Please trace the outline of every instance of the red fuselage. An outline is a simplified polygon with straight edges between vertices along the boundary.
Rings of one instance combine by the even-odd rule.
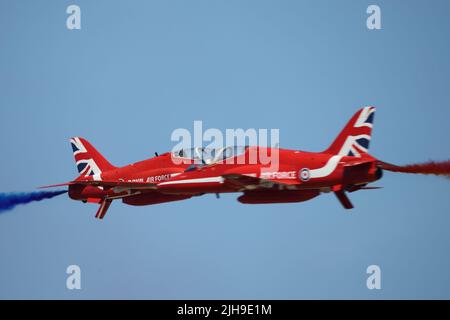
[[[374,189],[365,185],[382,178],[382,168],[379,161],[368,153],[375,112],[375,107],[368,106],[358,110],[328,148],[323,152],[317,153],[255,146],[242,148],[233,146],[209,150],[196,147],[163,154],[152,158],[123,167],[115,167],[94,148],[87,140],[80,137],[73,137],[70,141],[79,175],[77,179],[64,184],[50,186],[69,186],[69,195],[72,199],[100,203],[96,217],[102,219],[113,200],[118,199],[129,205],[146,205],[181,200],[207,193],[219,193],[242,192],[238,200],[243,203],[276,203],[305,201],[313,198],[324,192],[333,192],[345,209],[354,208],[346,194],[361,189]]]
[[[178,165],[170,152],[162,155],[103,173],[100,178],[104,181],[133,182],[155,184],[154,189],[144,190],[125,188],[118,186],[109,188],[105,187],[74,185],[69,187],[69,194],[72,199],[97,202],[106,197],[112,199],[123,199],[124,203],[132,205],[145,205],[186,199],[192,196],[208,193],[218,193],[245,192],[238,200],[247,203],[295,202],[308,200],[324,192],[335,191],[336,188],[346,190],[357,188],[380,178],[380,172],[376,165],[376,159],[368,155],[359,158],[321,153],[316,153],[282,149],[275,149],[256,147],[248,147],[244,154],[209,165],[198,164],[192,167],[193,160]],[[263,153],[269,156],[278,156],[277,165],[272,162],[263,164],[257,155],[255,164],[250,161],[250,154],[258,154]],[[229,179],[236,176],[240,179]]]
[[[276,149],[278,156],[278,166],[272,167],[273,163],[261,164],[259,160],[254,164],[249,164],[249,155],[253,150],[256,154],[260,152],[270,155],[274,154],[274,149],[255,147],[249,147],[244,154],[228,161],[197,167],[158,184],[158,190],[164,194],[195,195],[209,193],[244,192],[244,198],[255,203],[254,197],[260,197],[268,203],[268,193],[274,193],[271,202],[291,202],[298,198],[308,200],[312,195],[316,195],[322,192],[328,192],[336,188],[346,189],[364,185],[379,179],[381,173],[376,164],[376,159],[368,155],[358,158],[345,156],[280,149]],[[239,179],[229,179],[226,177],[234,177],[238,175]],[[355,160],[359,165],[355,167]],[[282,194],[286,195],[285,200]]]
[[[154,184],[169,180],[174,176],[183,172],[190,164],[186,163],[175,165],[172,160],[170,152],[145,160],[104,172],[99,177],[91,176],[81,179],[89,181],[91,180],[126,182],[136,182]],[[119,186],[103,187],[88,185],[74,184],[69,186],[69,195],[72,199],[93,202],[100,202],[103,198],[118,199],[123,199],[124,203],[132,205],[146,205],[179,200],[190,198],[190,196],[176,196],[163,194],[154,189],[134,189]]]

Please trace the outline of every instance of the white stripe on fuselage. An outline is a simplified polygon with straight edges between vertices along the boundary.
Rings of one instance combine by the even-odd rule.
[[[333,173],[333,172],[337,167],[339,163],[343,156],[337,155],[332,156],[324,166],[320,168],[310,170],[310,178],[320,178],[325,177]],[[191,179],[171,181],[162,182],[158,185],[174,185],[178,184],[211,183],[215,182],[220,183],[224,183],[224,178],[220,176],[213,176],[215,177],[201,178]]]
[[[174,181],[169,181],[163,182],[157,185],[163,185],[180,184],[199,183],[208,183],[215,182],[222,183],[224,182],[224,178],[220,176],[215,176],[217,177],[200,178],[194,179],[178,180]]]
[[[343,156],[341,155],[335,155],[330,158],[324,167],[310,170],[310,178],[320,178],[325,177],[329,175],[335,170]]]

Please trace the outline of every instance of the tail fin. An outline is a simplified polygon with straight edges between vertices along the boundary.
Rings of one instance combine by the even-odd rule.
[[[369,146],[375,113],[375,107],[368,106],[361,109],[356,113],[354,115],[342,131],[331,145],[325,152],[332,154],[346,156],[353,156],[360,157],[361,154],[368,153]]]
[[[75,159],[78,171],[80,173],[80,177],[94,176],[94,178],[100,178],[100,176],[103,172],[115,169],[115,167],[108,162],[88,141],[80,137],[75,137],[70,139],[70,141]]]

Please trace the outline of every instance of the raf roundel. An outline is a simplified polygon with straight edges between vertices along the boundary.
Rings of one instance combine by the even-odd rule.
[[[307,181],[310,179],[310,170],[308,168],[304,168],[299,171],[299,176],[301,180],[306,182]]]

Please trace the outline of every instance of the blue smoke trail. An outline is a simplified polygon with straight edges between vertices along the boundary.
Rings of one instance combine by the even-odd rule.
[[[31,192],[9,193],[0,193],[0,213],[5,211],[12,210],[16,206],[20,204],[25,204],[36,201],[40,201],[44,199],[49,199],[67,192],[67,190],[60,190],[58,191],[43,191]]]

